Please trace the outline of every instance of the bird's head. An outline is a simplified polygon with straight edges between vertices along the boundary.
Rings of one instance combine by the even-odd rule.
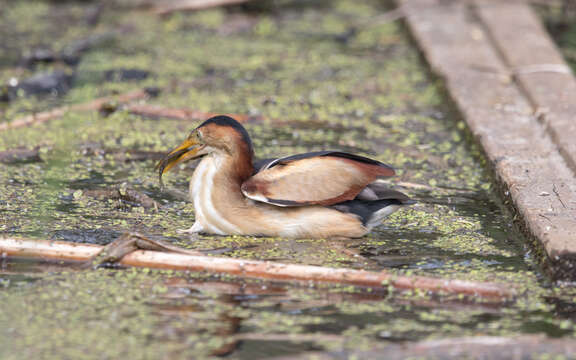
[[[253,151],[252,144],[249,135],[243,126],[231,117],[221,115],[210,118],[194,129],[180,145],[168,153],[155,167],[159,172],[160,183],[162,183],[162,175],[167,172],[179,163],[189,160],[196,159],[212,153],[219,153],[223,155],[234,156],[245,156],[251,164]]]

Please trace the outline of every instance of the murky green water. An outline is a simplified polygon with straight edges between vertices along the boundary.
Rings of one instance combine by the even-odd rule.
[[[186,359],[228,354],[232,358],[263,358],[315,350],[367,349],[385,344],[443,337],[540,333],[550,336],[574,336],[573,291],[547,287],[494,193],[476,150],[465,142],[462,124],[447,111],[441,93],[398,24],[381,22],[376,16],[387,10],[377,2],[278,2],[272,7],[217,9],[160,18],[130,4],[105,6],[96,25],[86,24],[93,8],[81,2],[2,2],[0,17],[1,51],[1,82],[59,68],[76,75],[69,92],[62,96],[20,96],[1,106],[2,122],[59,105],[77,103],[153,85],[163,92],[146,103],[209,112],[248,114],[260,119],[247,123],[259,158],[325,149],[350,151],[382,160],[398,169],[397,185],[420,203],[393,216],[367,237],[346,242],[203,236],[193,241],[175,232],[192,224],[194,213],[190,204],[160,189],[154,169],[154,152],[164,152],[180,142],[198,122],[142,118],[121,109],[107,116],[94,112],[72,112],[45,124],[0,133],[0,150],[39,146],[42,162],[0,165],[0,233],[15,236],[106,244],[125,231],[136,231],[215,255],[331,266],[340,266],[454,278],[509,282],[522,295],[513,303],[495,304],[472,299],[391,293],[375,293],[353,288],[303,286],[144,270],[112,270],[82,271],[68,265],[0,260],[0,354],[2,359],[34,358],[155,358]],[[113,31],[113,35],[84,52],[76,68],[59,61],[24,68],[20,59],[33,49],[48,48],[58,52],[80,39]],[[97,191],[129,187],[158,201],[158,208],[96,195]],[[195,164],[186,164],[165,178],[169,189],[185,192]],[[147,70],[150,76],[142,80],[106,81],[106,71]],[[357,257],[342,251],[343,247],[363,256]]]

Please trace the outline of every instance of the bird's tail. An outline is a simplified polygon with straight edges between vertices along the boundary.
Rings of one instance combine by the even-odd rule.
[[[404,206],[412,205],[417,202],[400,192],[389,189],[384,183],[378,182],[374,182],[366,187],[355,199],[332,205],[332,208],[343,212],[350,213],[358,217],[362,222],[365,227],[369,230],[380,224],[387,217]]]

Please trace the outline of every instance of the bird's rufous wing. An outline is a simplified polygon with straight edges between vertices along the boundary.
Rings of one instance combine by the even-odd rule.
[[[369,184],[379,177],[387,177],[395,175],[393,168],[381,162],[364,157],[342,152],[329,151],[302,154],[278,159],[267,164],[253,176],[243,183],[242,191],[245,196],[251,199],[279,206],[298,206],[318,204],[326,206],[353,199]]]

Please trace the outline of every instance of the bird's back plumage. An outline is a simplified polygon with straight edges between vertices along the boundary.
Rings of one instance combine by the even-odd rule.
[[[311,205],[323,205],[358,218],[368,230],[380,224],[382,220],[403,206],[413,204],[413,200],[401,192],[390,189],[388,185],[381,181],[373,181],[378,177],[386,177],[393,176],[395,172],[389,165],[365,157],[338,151],[323,151],[300,154],[276,159],[267,159],[255,164],[256,173],[241,186],[244,195],[254,200],[282,207],[293,207]]]
[[[379,177],[389,177],[395,174],[393,168],[378,161],[357,155],[335,151],[322,151],[302,154],[266,161],[253,176],[242,184],[242,192],[249,198],[279,206],[332,205],[344,201],[353,199],[369,184]]]

